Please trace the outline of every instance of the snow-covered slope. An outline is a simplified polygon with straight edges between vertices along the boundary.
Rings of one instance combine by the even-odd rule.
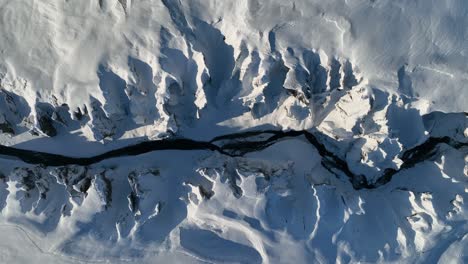
[[[94,0],[86,1],[40,0],[0,0],[0,222],[0,228],[5,237],[0,244],[0,261],[22,263],[37,260],[44,263],[85,261],[138,262],[194,262],[273,263],[350,262],[463,263],[467,261],[468,127],[466,99],[468,95],[468,4],[463,0],[434,1],[348,0],[319,1],[239,0]]]

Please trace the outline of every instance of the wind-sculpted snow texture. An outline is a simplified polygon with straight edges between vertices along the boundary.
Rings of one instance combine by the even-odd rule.
[[[16,1],[0,0],[0,234],[0,263],[363,263],[468,263],[468,120],[466,102],[468,95],[468,5],[464,0],[438,1],[343,0],[321,1],[239,0],[164,0]]]

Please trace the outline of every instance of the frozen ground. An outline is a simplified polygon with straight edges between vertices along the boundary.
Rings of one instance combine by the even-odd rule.
[[[467,87],[468,79],[468,4],[463,0],[432,1],[376,0],[310,1],[252,0],[229,1],[221,0],[100,0],[86,1],[40,0],[0,0],[0,145],[0,262],[11,263],[152,262],[303,263],[319,262],[464,263],[468,262],[468,150]],[[170,146],[164,150],[144,149],[149,140]],[[120,154],[97,160],[96,155],[113,150]],[[204,147],[181,149],[180,141]],[[139,146],[131,151],[124,146]],[[87,158],[79,166],[78,158]],[[66,156],[52,156],[34,151]]]

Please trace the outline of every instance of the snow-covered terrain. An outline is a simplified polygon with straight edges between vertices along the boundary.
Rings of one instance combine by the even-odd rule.
[[[427,0],[295,0],[88,0],[0,0],[0,233],[0,263],[298,263],[468,263],[468,3],[464,0],[431,1]]]

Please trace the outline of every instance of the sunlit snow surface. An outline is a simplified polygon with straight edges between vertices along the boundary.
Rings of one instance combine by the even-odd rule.
[[[373,0],[322,1],[246,0],[91,0],[87,1],[55,0],[0,0],[0,145],[76,157],[88,157],[148,140],[186,138],[207,142],[222,135],[230,135],[244,131],[285,130],[310,131],[318,135],[321,146],[346,165],[348,171],[328,165],[322,151],[303,136],[279,138],[266,148],[233,154],[207,150],[167,150],[103,160],[87,166],[72,165],[56,166],[34,165],[0,153],[0,263],[351,263],[468,263],[468,104],[468,3],[464,0],[435,1]],[[222,138],[215,143],[252,148],[267,135],[261,134],[243,138]],[[444,141],[429,148],[420,148],[435,137]],[[348,175],[359,175],[365,185]]]

